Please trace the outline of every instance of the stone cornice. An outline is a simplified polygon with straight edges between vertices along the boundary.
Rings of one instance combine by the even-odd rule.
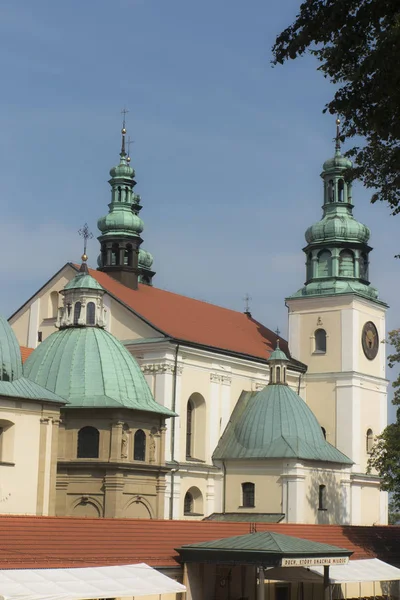
[[[379,385],[383,387],[387,388],[389,381],[388,379],[365,374],[355,371],[345,371],[343,372],[328,372],[312,373],[308,372],[305,376],[306,385],[312,381],[328,381],[339,380],[344,382],[345,380],[349,381],[349,385],[353,385],[353,379],[364,382],[368,382],[375,385]]]

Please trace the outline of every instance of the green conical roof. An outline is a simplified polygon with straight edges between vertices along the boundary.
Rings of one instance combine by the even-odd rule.
[[[271,353],[267,362],[274,361],[276,360],[289,362],[289,360],[285,353],[280,349],[279,344],[279,340],[277,340],[275,350]]]
[[[174,416],[173,412],[157,403],[154,399],[138,364],[129,352],[114,336],[100,328],[79,327],[63,329],[46,338],[30,356],[24,364],[24,372],[26,377],[69,401],[69,407],[92,408],[126,408],[156,413],[166,416]]]
[[[22,376],[22,362],[19,344],[13,331],[7,320],[2,316],[0,316],[0,381],[6,381],[11,382],[16,380]]]
[[[214,453],[213,458],[222,460],[235,459],[295,458],[299,459],[346,464],[351,465],[352,461],[329,443],[325,439],[318,421],[306,403],[287,385],[267,385],[264,389],[258,392],[243,392]]]

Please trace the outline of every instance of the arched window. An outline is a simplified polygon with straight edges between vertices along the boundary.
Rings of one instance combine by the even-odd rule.
[[[326,440],[326,429],[323,427],[321,427],[321,430],[324,437]]]
[[[374,438],[372,429],[368,429],[366,433],[366,449],[367,453],[371,453],[372,451],[373,446],[374,442]]]
[[[118,202],[121,202],[121,186],[118,186]]]
[[[190,492],[186,492],[184,500],[184,513],[185,515],[192,514],[194,511],[194,502],[192,494]]]
[[[79,430],[78,437],[77,458],[99,458],[99,431],[95,428],[90,426],[86,426]]]
[[[120,265],[119,264],[119,248],[117,244],[115,244],[112,246],[111,257],[111,262],[112,266]]]
[[[244,482],[246,483],[242,483],[242,506],[250,508],[255,506],[255,484],[250,482]]]
[[[315,340],[315,348],[314,352],[317,353],[326,353],[327,344],[326,339],[326,331],[323,329],[317,329],[314,334]]]
[[[74,308],[74,325],[78,325],[81,312],[81,301],[80,303],[79,301],[75,303]]]
[[[186,432],[186,457],[191,459],[192,455],[192,447],[193,421],[193,417],[194,409],[192,401],[189,399],[187,406]]]
[[[324,250],[319,253],[318,258],[318,277],[331,277],[331,254],[328,250]]]
[[[307,255],[306,270],[306,274],[307,280],[308,280],[312,279],[313,275],[312,253],[309,253],[308,257]]]
[[[143,430],[140,429],[135,432],[134,439],[134,460],[141,461],[145,461],[146,447],[146,436]]]
[[[334,194],[334,184],[333,180],[329,180],[328,185],[328,196],[329,202],[333,202],[335,201]]]
[[[319,485],[319,505],[318,509],[321,510],[325,510],[327,509],[326,502],[327,501],[326,494],[326,486],[324,485]]]
[[[344,181],[341,179],[339,179],[338,184],[338,201],[340,202],[344,202]]]
[[[50,293],[50,313],[49,317],[56,318],[58,314],[58,309],[59,295],[57,291],[54,291]]]
[[[367,255],[363,253],[364,254],[361,254],[359,262],[360,266],[360,278],[366,280],[368,280],[368,275],[369,277],[368,270],[369,264]]]
[[[89,325],[95,325],[95,303],[93,302],[88,302],[86,309],[86,324]]]
[[[280,383],[281,381],[281,368],[282,367],[278,366],[276,368],[276,379],[275,383]]]
[[[347,250],[343,250],[340,254],[339,261],[339,276],[346,277],[354,277],[354,255],[351,251]]]
[[[194,486],[188,489],[184,497],[184,515],[190,515],[199,516],[204,514],[203,505],[203,497],[202,493],[198,487]]]

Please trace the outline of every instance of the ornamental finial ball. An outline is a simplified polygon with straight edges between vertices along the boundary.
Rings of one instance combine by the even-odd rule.
[[[129,156],[128,156],[126,160],[127,160],[128,163],[130,163],[131,159]]]
[[[121,132],[124,136],[126,134],[126,130],[124,126],[121,131]]]
[[[340,120],[338,117],[336,120],[336,124],[339,125],[340,125]]]
[[[88,256],[84,253],[81,257],[82,261],[86,262],[88,260]]]

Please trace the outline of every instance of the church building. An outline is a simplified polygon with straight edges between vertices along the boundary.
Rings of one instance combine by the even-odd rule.
[[[335,155],[323,165],[323,218],[306,231],[306,279],[303,287],[286,300],[289,310],[288,343],[247,313],[241,313],[156,288],[152,254],[142,249],[141,199],[134,191],[136,176],[126,152],[124,126],[119,164],[110,171],[111,200],[107,215],[98,219],[100,252],[97,269],[91,269],[68,262],[8,319],[20,345],[35,349],[25,364],[25,377],[64,399],[57,462],[57,505],[54,514],[78,516],[138,516],[144,518],[284,521],[290,523],[387,524],[387,494],[379,490],[379,477],[366,473],[368,457],[376,436],[386,427],[387,381],[385,377],[385,306],[368,280],[369,229],[354,219],[351,185],[344,178],[350,162],[342,156],[337,132]],[[134,457],[140,430],[147,445],[142,463]]]

